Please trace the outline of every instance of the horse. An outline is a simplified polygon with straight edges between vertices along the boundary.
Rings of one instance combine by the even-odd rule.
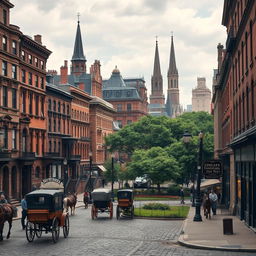
[[[69,212],[69,206],[71,210],[71,215],[74,215],[75,211],[75,207],[77,202],[77,193],[73,193],[75,194],[70,194],[66,196],[63,200],[64,206],[66,212]]]
[[[211,219],[211,201],[208,194],[206,194],[203,199],[203,208],[205,217],[208,219],[208,218]]]
[[[15,214],[15,209],[9,204],[0,204],[0,241],[4,240],[3,239],[3,233],[4,223],[7,221],[9,224],[9,230],[6,238],[9,239],[11,232],[10,233],[12,226],[12,221]]]

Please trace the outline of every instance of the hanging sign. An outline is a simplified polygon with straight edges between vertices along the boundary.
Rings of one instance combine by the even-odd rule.
[[[203,175],[205,179],[220,179],[220,178],[222,175],[222,166],[221,161],[217,160],[208,160],[210,161],[205,161],[203,164]]]

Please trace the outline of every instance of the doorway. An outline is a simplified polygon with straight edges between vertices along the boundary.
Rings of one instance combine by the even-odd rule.
[[[22,171],[22,197],[28,193],[31,192],[31,166],[23,166]]]

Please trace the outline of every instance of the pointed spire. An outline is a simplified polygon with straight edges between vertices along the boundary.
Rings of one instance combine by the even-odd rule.
[[[176,66],[175,53],[173,39],[173,33],[172,31],[171,42],[171,49],[170,53],[169,66],[168,75],[178,74],[178,71]]]
[[[158,44],[157,35],[156,38],[156,44],[155,53],[154,64],[153,75],[154,77],[161,76],[160,62],[159,57]]]
[[[86,59],[84,55],[83,48],[81,33],[80,26],[80,21],[79,19],[80,15],[78,12],[78,20],[76,36],[75,42],[73,55],[72,57],[72,61],[81,60],[86,61]]]

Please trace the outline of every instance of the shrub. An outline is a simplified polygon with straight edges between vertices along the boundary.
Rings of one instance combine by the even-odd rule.
[[[173,195],[178,196],[180,195],[180,186],[178,185],[170,185],[167,190],[167,192],[169,195]]]
[[[160,203],[149,203],[147,204],[146,204],[142,207],[143,209],[154,210],[169,210],[171,209],[169,205]]]

